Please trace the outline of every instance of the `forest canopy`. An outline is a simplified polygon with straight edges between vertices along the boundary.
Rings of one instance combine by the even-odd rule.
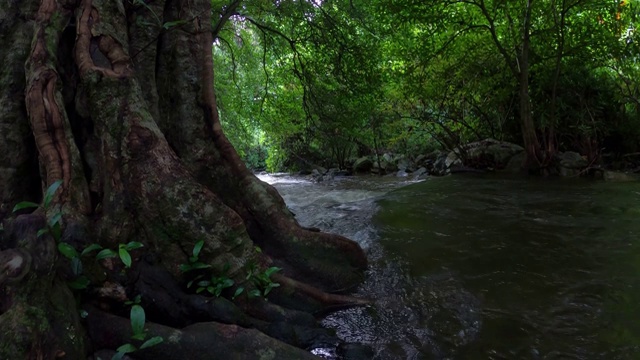
[[[527,148],[529,168],[546,167],[557,151],[577,151],[591,162],[606,154],[615,156],[640,151],[640,122],[638,81],[640,48],[637,30],[640,4],[634,0],[610,1],[588,0],[516,0],[408,1],[404,0],[330,1],[246,2],[234,13],[214,44],[214,60],[218,69],[216,83],[224,129],[250,168],[274,171],[304,169],[309,163],[342,168],[348,158],[377,153],[391,152],[414,156],[437,149],[450,150],[463,143],[489,138],[517,143]]]

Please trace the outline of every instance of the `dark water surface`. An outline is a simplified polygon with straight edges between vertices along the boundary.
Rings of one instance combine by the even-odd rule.
[[[617,184],[583,180],[507,179],[496,177],[451,176],[413,183],[392,178],[343,178],[330,183],[316,184],[289,177],[265,179],[275,184],[301,223],[346,235],[359,242],[368,253],[372,263],[366,279],[357,294],[375,300],[371,307],[343,310],[324,319],[325,325],[336,329],[342,340],[371,344],[378,359],[640,359],[640,183]],[[333,351],[318,349],[316,353],[330,357]]]

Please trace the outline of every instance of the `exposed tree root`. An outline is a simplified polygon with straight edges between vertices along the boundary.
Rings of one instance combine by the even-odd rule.
[[[318,359],[305,351],[272,338],[254,329],[247,329],[234,325],[229,325],[212,322],[202,322],[179,329],[153,323],[146,323],[150,336],[160,336],[165,340],[160,344],[134,353],[135,359],[168,360],[187,358],[194,360],[208,360],[213,358],[228,359],[245,359],[249,360],[262,359]],[[87,326],[89,335],[96,350],[104,348],[113,349],[123,344],[131,342],[131,328],[128,319],[112,315],[91,307],[87,307]]]

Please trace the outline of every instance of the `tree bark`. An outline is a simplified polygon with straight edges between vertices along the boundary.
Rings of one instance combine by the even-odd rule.
[[[100,347],[114,348],[128,341],[141,345],[124,334],[114,342],[108,331],[126,329],[128,309],[125,302],[139,296],[141,305],[147,310],[149,333],[164,337],[163,345],[133,354],[142,358],[175,358],[176,354],[229,348],[228,353],[251,359],[262,346],[279,358],[304,358],[292,345],[307,348],[318,338],[327,337],[310,314],[333,308],[363,304],[367,301],[329,293],[350,290],[361,280],[368,261],[358,244],[340,236],[310,231],[300,227],[275,190],[251,175],[221,130],[213,85],[211,2],[204,0],[113,1],[109,0],[25,0],[0,3],[0,46],[8,51],[0,53],[4,68],[0,74],[0,181],[7,185],[1,190],[0,220],[4,220],[4,231],[0,233],[0,286],[4,294],[0,302],[0,324],[6,333],[0,340],[0,358],[82,358]],[[118,257],[95,260],[95,254],[70,259],[61,256],[56,247],[70,245],[79,254],[93,242],[122,256],[123,245],[135,241],[144,247],[125,251],[133,258],[130,267]],[[219,297],[202,295],[185,285],[197,275],[231,278],[235,284]],[[248,296],[250,289],[261,290],[251,276],[277,264],[284,270],[270,280],[280,284],[268,298]],[[45,189],[59,179],[63,183],[51,201],[44,201],[34,213],[9,218],[9,210],[20,200],[40,201]],[[179,266],[187,264],[197,242],[204,241],[196,260],[211,268],[183,273]],[[186,327],[181,333],[194,335],[187,342],[170,342],[171,327]],[[77,280],[79,276],[88,278],[89,288],[72,293],[65,281]],[[88,320],[79,319],[82,304],[98,305],[103,312],[90,311]],[[54,230],[58,216],[64,232],[59,237]],[[230,296],[241,286],[247,289],[237,297]]]

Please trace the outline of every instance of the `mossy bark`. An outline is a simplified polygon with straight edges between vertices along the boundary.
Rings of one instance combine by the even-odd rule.
[[[356,242],[338,236],[305,230],[298,225],[275,190],[257,179],[247,170],[221,130],[213,88],[211,2],[204,0],[162,0],[147,2],[100,0],[25,0],[0,3],[0,46],[10,51],[0,53],[4,66],[0,75],[0,102],[0,176],[2,182],[0,216],[5,228],[0,234],[0,286],[4,294],[0,302],[0,324],[5,334],[0,340],[0,358],[81,358],[102,347],[114,348],[127,341],[128,307],[125,302],[139,296],[141,305],[147,309],[149,333],[173,339],[172,334],[181,334],[190,341],[170,342],[134,355],[168,360],[186,352],[226,351],[236,358],[303,358],[312,356],[295,348],[337,340],[318,326],[311,313],[367,302],[327,292],[349,290],[361,280],[367,259]],[[130,268],[117,258],[96,260],[94,255],[81,256],[82,269],[56,251],[60,242],[73,246],[79,254],[91,243],[116,251],[133,240],[145,246],[128,252],[132,259]],[[259,288],[248,274],[262,271],[275,264],[285,269],[272,280],[280,283],[269,300],[246,296],[251,288]],[[197,275],[233,278],[234,288],[226,289],[220,298],[196,292],[185,285]],[[20,200],[40,201],[44,189],[60,178],[62,185],[51,204],[43,205],[33,213],[9,218],[9,210]],[[180,272],[198,241],[204,242],[197,260],[210,267],[191,273]],[[87,289],[72,293],[66,283],[85,275],[90,282]],[[59,216],[64,230],[60,238],[38,230],[53,228],[52,220]],[[89,311],[89,318],[80,320],[80,308],[89,304],[103,308]],[[248,289],[241,295],[233,298],[234,290],[242,285]],[[170,22],[179,25],[166,29],[161,25]],[[108,335],[116,328],[119,338]]]

